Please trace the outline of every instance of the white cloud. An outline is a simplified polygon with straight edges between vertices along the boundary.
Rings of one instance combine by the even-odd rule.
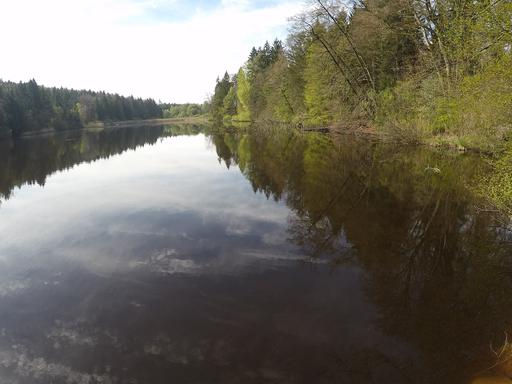
[[[0,34],[2,38],[2,59],[0,63],[0,77],[6,80],[26,80],[34,78],[43,85],[93,89],[178,102],[192,101],[201,102],[213,88],[216,77],[226,70],[234,73],[245,60],[251,47],[272,39],[276,36],[284,37],[288,18],[300,10],[301,2],[282,0],[274,5],[256,9],[246,0],[222,0],[222,5],[209,11],[196,8],[186,19],[169,21],[164,16],[154,15],[164,6],[169,10],[176,1],[148,0],[89,0],[85,1],[61,0],[0,0]],[[153,16],[149,19],[150,10]]]

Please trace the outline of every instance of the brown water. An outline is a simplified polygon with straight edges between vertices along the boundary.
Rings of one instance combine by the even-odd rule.
[[[71,134],[0,143],[0,383],[139,383],[466,383],[497,360],[488,346],[498,346],[512,328],[512,240],[506,218],[489,210],[473,191],[488,170],[484,161],[472,155],[442,154],[422,148],[402,148],[352,139],[264,128],[232,133],[192,126],[172,126]]]

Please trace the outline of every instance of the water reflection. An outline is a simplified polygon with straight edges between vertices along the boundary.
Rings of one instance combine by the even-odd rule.
[[[372,374],[364,366],[381,364],[389,369],[398,368],[409,382],[469,382],[471,373],[491,365],[489,343],[503,341],[504,332],[510,330],[511,306],[510,292],[512,274],[510,232],[503,224],[503,217],[483,209],[484,204],[467,187],[477,181],[487,170],[485,163],[475,156],[444,155],[424,148],[407,149],[356,141],[342,137],[332,139],[322,135],[301,135],[294,131],[265,133],[254,131],[250,134],[225,134],[215,138],[220,155],[229,167],[236,163],[256,190],[277,200],[284,200],[293,213],[288,228],[289,238],[314,258],[324,257],[334,266],[358,265],[363,271],[362,277],[364,294],[377,308],[379,329],[417,347],[420,354],[411,364],[401,365],[400,360],[377,350],[361,350],[351,357],[364,360],[358,363],[351,360],[345,362],[347,369],[359,365],[363,376]]]
[[[442,155],[424,148],[406,149],[352,139],[261,128],[233,132],[186,126],[118,130],[0,143],[0,190],[5,199],[0,209],[0,378],[7,383],[165,383],[169,382],[276,383],[388,382],[393,383],[469,383],[474,375],[494,363],[488,344],[503,342],[503,332],[511,329],[511,298],[510,234],[497,214],[483,209],[483,203],[468,188],[487,170],[485,163],[472,156]],[[503,370],[495,369],[484,374],[504,375]]]
[[[9,198],[14,188],[27,184],[37,184],[44,186],[47,177],[55,172],[69,169],[75,165],[86,162],[88,163],[107,158],[144,145],[156,143],[159,138],[181,135],[196,135],[204,130],[204,127],[196,125],[175,125],[171,126],[141,127],[100,131],[78,131],[23,140],[0,140],[0,198]]]

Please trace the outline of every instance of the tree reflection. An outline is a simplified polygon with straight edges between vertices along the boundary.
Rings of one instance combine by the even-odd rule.
[[[199,125],[184,124],[180,125],[111,129],[99,131],[85,131],[38,137],[20,140],[6,140],[0,141],[0,198],[8,199],[15,187],[19,187],[25,184],[36,184],[44,186],[47,177],[56,172],[67,169],[84,162],[91,162],[116,155],[131,149],[148,144],[155,144],[160,137],[197,134],[204,131],[204,127]]]
[[[511,239],[508,222],[498,213],[482,209],[483,203],[468,188],[488,170],[486,164],[473,156],[443,154],[423,148],[403,148],[341,136],[333,137],[317,134],[303,134],[296,130],[251,128],[247,130],[214,130],[208,133],[220,161],[230,168],[237,165],[256,193],[263,193],[267,198],[285,202],[291,211],[288,228],[288,239],[301,247],[310,259],[326,260],[335,273],[336,268],[357,268],[360,274],[366,299],[375,305],[378,329],[403,344],[395,351],[364,345],[351,347],[349,353],[333,352],[339,372],[334,373],[346,382],[374,383],[383,381],[401,383],[470,382],[470,376],[494,364],[489,344],[503,344],[504,332],[511,331],[512,301],[509,294],[512,290]],[[7,199],[15,187],[28,183],[44,184],[48,175],[81,163],[109,157],[145,144],[155,144],[160,137],[201,132],[202,127],[182,126],[124,129],[54,136],[36,139],[0,143],[0,194]]]
[[[215,133],[212,140],[216,145],[220,156],[227,165],[239,164],[241,170],[256,191],[285,202],[293,212],[288,229],[290,240],[302,247],[311,258],[326,258],[333,266],[353,264],[362,269],[366,296],[377,306],[379,327],[388,334],[396,336],[418,349],[422,366],[426,369],[425,382],[469,382],[471,374],[493,364],[488,343],[502,340],[504,331],[510,330],[512,275],[510,233],[499,214],[479,209],[484,204],[467,188],[486,172],[486,165],[476,156],[443,154],[423,148],[397,148],[392,145],[378,144],[346,137],[331,137],[288,130],[249,129],[246,133]],[[391,358],[370,356],[378,351],[359,351],[352,356],[381,361]],[[397,382],[423,382],[418,376],[411,380],[415,369],[408,367],[408,376],[397,377]],[[390,360],[385,371],[394,366],[405,372],[402,363]],[[372,379],[351,377],[359,382],[379,382]]]

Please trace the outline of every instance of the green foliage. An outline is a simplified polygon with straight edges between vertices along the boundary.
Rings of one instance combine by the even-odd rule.
[[[48,88],[38,85],[33,79],[26,83],[0,82],[0,131],[9,132],[16,136],[29,131],[35,132],[50,128],[61,130],[79,129],[89,122],[94,121],[123,120],[157,118],[162,117],[162,111],[155,101],[150,99],[146,100],[138,99],[100,92],[71,90],[60,88]]]
[[[232,86],[235,90],[238,119],[266,120],[291,122],[298,121],[313,125],[326,125],[364,120],[386,138],[403,142],[430,142],[474,148],[487,152],[500,152],[503,148],[503,141],[511,136],[512,104],[512,5],[509,1],[435,0],[370,0],[351,2],[352,6],[347,9],[346,2],[339,0],[319,1],[295,18],[285,47],[279,41],[252,49],[245,67],[232,82],[228,77],[218,83],[213,100],[217,107],[212,114],[233,116],[233,98],[229,91]]]
[[[485,196],[490,197],[495,204],[500,208],[506,211],[510,215],[512,215],[512,149],[510,149],[498,160],[493,163],[494,168],[492,173],[491,173],[479,183],[480,190]]]
[[[279,121],[292,121],[295,117],[297,107],[294,103],[294,99],[293,94],[294,90],[292,86],[293,81],[290,77],[288,63],[285,55],[280,53],[276,61],[268,70],[268,80],[265,87],[265,94],[267,99],[267,103],[270,107],[268,113],[271,118],[275,118]]]
[[[207,103],[199,104],[188,103],[184,104],[161,104],[160,106],[163,110],[163,118],[181,118],[198,116],[203,115],[209,112],[209,104]]]
[[[322,47],[315,43],[309,47],[307,55],[304,76],[305,81],[304,94],[305,104],[309,123],[323,125],[330,123],[334,120],[334,109],[333,102],[340,106],[340,99],[335,97],[336,93],[343,92],[344,84],[343,80],[337,82],[337,72],[333,67],[332,61],[320,54]],[[341,89],[337,92],[332,85],[340,85]]]
[[[235,87],[233,86],[232,85],[223,101],[223,111],[224,115],[233,116],[236,114],[237,110],[237,104]]]
[[[382,135],[391,139],[407,143],[412,143],[419,142],[429,135],[430,125],[428,118],[429,112],[428,104],[425,99],[429,98],[429,94],[423,94],[422,90],[421,83],[413,80],[399,82],[395,87],[384,90],[378,94],[377,103],[378,107],[375,119]],[[428,88],[432,80],[430,79],[424,81]]]
[[[460,97],[455,99],[459,123],[456,127],[456,134],[469,140],[476,146],[491,152],[501,151],[504,140],[508,140],[512,131],[512,58],[509,54],[502,56],[486,66],[477,74],[464,77],[460,86]]]
[[[251,119],[249,107],[250,85],[244,68],[240,68],[236,80],[237,87],[236,91],[237,103],[237,114],[236,119],[242,121],[247,121]]]
[[[443,80],[434,75],[421,79],[411,78],[398,82],[396,86],[380,92],[378,96],[378,107],[375,121],[380,128],[382,134],[403,141],[417,141],[432,140],[494,153],[502,151],[504,142],[511,136],[512,126],[512,58],[509,54],[504,54],[482,68],[478,74],[464,76],[460,82],[452,84],[450,90],[445,90]]]
[[[229,93],[234,84],[231,80],[229,74],[226,72],[222,80],[217,79],[217,81],[214,94],[211,100],[211,113],[212,117],[216,120],[222,120],[224,116],[225,112],[225,107],[224,100]]]
[[[226,72],[222,80],[218,80],[211,102],[211,116],[216,120],[223,120],[228,121],[232,119],[245,121],[250,119],[273,118],[277,116],[293,115],[292,109],[283,94],[286,94],[284,83],[287,63],[283,59],[283,45],[279,40],[275,40],[271,46],[267,41],[264,46],[257,49],[253,48],[246,66],[240,69],[237,75],[232,80]]]
[[[374,95],[376,91],[394,85],[399,78],[414,61],[417,54],[416,44],[418,37],[411,20],[411,14],[403,11],[401,0],[386,2],[379,0],[371,0],[366,3],[368,9],[354,8],[349,17],[341,2],[331,2],[328,7],[313,9],[297,17],[285,47],[277,39],[271,46],[268,42],[262,47],[252,49],[245,67],[249,87],[245,87],[245,79],[241,77],[242,91],[237,93],[238,104],[243,116],[250,115],[253,120],[304,121],[313,124],[325,124],[359,118],[363,115],[369,117],[374,106]],[[247,88],[249,97],[246,104],[245,97]]]

